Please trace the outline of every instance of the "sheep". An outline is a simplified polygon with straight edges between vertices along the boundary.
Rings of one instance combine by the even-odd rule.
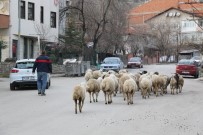
[[[141,75],[142,74],[138,73],[134,75],[136,79],[136,83],[138,87],[138,92],[140,88],[139,85],[139,79]]]
[[[87,83],[86,90],[89,94],[90,99],[90,103],[92,103],[91,97],[92,95],[93,101],[94,102],[95,102],[94,93],[96,96],[96,102],[98,102],[98,95],[100,91],[100,83],[95,79],[89,79]]]
[[[183,92],[182,91],[182,88],[184,84],[184,81],[183,76],[179,75],[179,93]]]
[[[171,94],[175,95],[174,94],[174,92],[176,88],[176,93],[178,93],[177,83],[176,79],[174,75],[173,74],[170,80],[170,84]]]
[[[155,95],[156,93],[156,98],[158,95],[158,91],[160,88],[161,92],[160,94],[163,96],[164,91],[165,87],[165,84],[166,82],[164,77],[156,74],[153,74],[152,77],[152,87],[154,91]]]
[[[102,81],[101,85],[101,89],[104,93],[105,99],[105,104],[108,104],[106,103],[111,104],[112,102],[112,95],[115,90],[115,87],[113,79],[110,77],[105,77]],[[107,101],[108,99],[108,103]]]
[[[119,74],[124,73],[128,73],[128,70],[126,69],[121,69],[120,71],[119,69]]]
[[[184,80],[182,76],[176,73],[174,73],[176,74],[171,77],[172,82],[170,82],[172,86],[171,87],[171,94],[174,94],[174,90],[176,87],[176,92],[177,94],[182,92],[182,88],[184,84]]]
[[[102,76],[102,71],[100,70],[95,70],[95,72],[94,70],[92,74],[94,79],[97,79]]]
[[[128,79],[130,79],[130,78],[129,74],[126,74],[126,73],[122,75],[119,79],[119,89],[121,94],[123,91],[123,86],[124,82]]]
[[[78,102],[80,114],[82,112],[82,108],[84,104],[85,97],[86,85],[85,83],[81,83],[81,84],[75,86],[73,90],[73,99],[75,103],[75,114],[77,114],[77,104]]]
[[[141,80],[139,84],[140,84],[142,98],[146,99],[146,97],[147,95],[149,99],[149,97],[152,85],[152,82],[149,76],[145,76],[147,77],[143,77]]]
[[[134,79],[133,78],[129,78],[131,79],[126,80],[123,85],[123,92],[125,96],[124,98],[124,100],[127,95],[127,104],[130,105],[128,104],[133,104],[133,96],[135,92],[136,90],[137,92],[137,85]]]
[[[160,77],[161,75],[164,79],[164,85],[165,83],[164,90],[164,94],[167,94],[167,88],[170,83],[170,77],[166,75],[160,74]]]
[[[93,71],[90,69],[89,68],[86,72],[84,77],[86,82],[90,79],[94,78],[93,77]]]
[[[109,77],[113,79],[115,87],[114,95],[115,97],[118,91],[119,86],[118,79],[114,74],[110,74]]]

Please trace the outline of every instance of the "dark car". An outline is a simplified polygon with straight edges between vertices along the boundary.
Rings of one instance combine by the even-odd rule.
[[[196,78],[198,78],[199,74],[199,68],[200,70],[198,62],[192,60],[184,59],[183,59],[179,61],[176,67],[176,73],[183,75],[194,76]]]
[[[127,66],[127,68],[133,68],[134,67],[143,68],[142,59],[139,57],[133,57],[129,59]]]

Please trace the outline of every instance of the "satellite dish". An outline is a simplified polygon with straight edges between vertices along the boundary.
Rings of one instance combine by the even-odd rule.
[[[4,6],[4,4],[1,0],[0,3],[0,11]]]
[[[177,11],[176,16],[180,16],[180,13],[178,12]]]
[[[173,15],[172,11],[171,13],[170,11],[169,16],[172,17]]]

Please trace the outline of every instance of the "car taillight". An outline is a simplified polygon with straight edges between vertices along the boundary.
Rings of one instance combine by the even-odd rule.
[[[18,73],[19,71],[20,70],[13,69],[9,72],[12,73]]]
[[[176,67],[176,70],[179,70],[180,68],[180,66],[178,64]]]

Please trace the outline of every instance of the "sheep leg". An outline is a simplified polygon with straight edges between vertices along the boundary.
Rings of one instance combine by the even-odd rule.
[[[75,98],[74,102],[75,100],[75,114],[77,114],[77,100]]]
[[[107,101],[106,96],[107,96],[106,92],[104,92],[105,100],[105,104],[107,104]]]
[[[131,104],[133,104],[133,93],[130,94],[131,98]]]
[[[84,98],[81,103],[81,109],[83,107],[84,103]]]
[[[90,102],[91,103],[92,103],[91,98],[91,92],[89,92]]]
[[[148,93],[148,99],[151,91],[150,90],[150,89],[147,89],[146,92],[147,95]]]
[[[79,108],[80,114],[82,112],[82,108],[81,97],[79,100]]]
[[[131,93],[127,92],[127,104],[130,105],[130,94]]]
[[[182,91],[182,86],[181,84],[179,91],[180,94]]]
[[[124,101],[126,100],[127,95],[124,91],[123,93]]]
[[[92,92],[93,103],[94,102],[95,102],[94,94],[96,93]]]
[[[96,92],[96,102],[98,102],[98,92]]]
[[[112,102],[111,98],[112,94],[108,93],[108,104],[111,104]]]

